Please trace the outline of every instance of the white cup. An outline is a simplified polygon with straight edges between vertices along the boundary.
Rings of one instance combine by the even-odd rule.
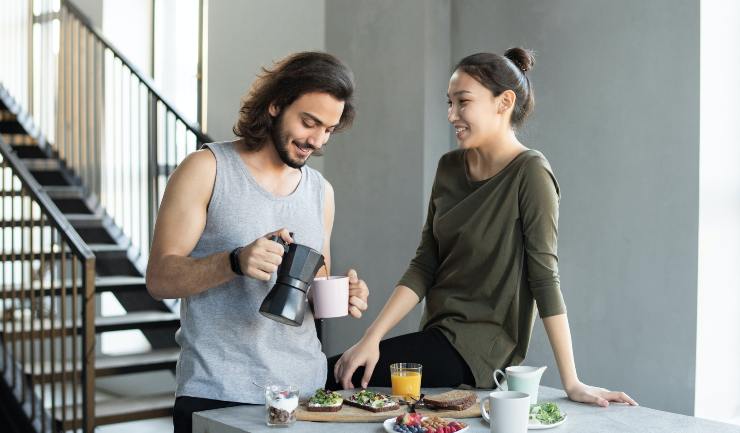
[[[313,296],[314,318],[330,318],[343,317],[348,315],[349,289],[349,277],[345,276],[331,276],[327,277],[318,277],[314,279],[311,288],[313,292]]]
[[[513,391],[494,391],[481,400],[481,413],[483,418],[490,423],[490,433],[526,433],[528,426],[530,403],[530,399],[529,394]],[[490,399],[490,407],[491,415],[486,411],[484,403]]]

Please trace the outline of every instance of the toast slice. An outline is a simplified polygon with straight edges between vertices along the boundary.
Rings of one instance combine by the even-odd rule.
[[[398,410],[400,407],[399,403],[393,400],[390,396],[367,390],[362,390],[343,400],[348,405],[360,408],[371,412],[375,413]]]
[[[424,397],[424,405],[428,408],[436,410],[452,410],[457,411],[464,410],[475,404],[477,398],[474,392],[462,390],[454,390],[443,393]]]
[[[337,412],[341,410],[343,406],[343,396],[337,392],[327,391],[329,390],[318,389],[315,393],[306,403],[306,409],[310,412]]]
[[[307,404],[306,409],[307,411],[312,412],[337,412],[341,410],[343,406],[343,403],[339,403],[341,404],[330,406],[317,406],[319,405],[314,406],[309,404]]]

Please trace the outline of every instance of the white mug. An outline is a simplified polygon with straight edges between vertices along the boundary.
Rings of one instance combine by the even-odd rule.
[[[327,277],[316,277],[314,280],[310,290],[313,291],[313,305],[315,318],[330,318],[343,317],[348,315],[349,297],[349,277],[345,276],[329,276]]]
[[[490,433],[526,433],[528,428],[530,404],[530,398],[528,394],[522,392],[512,391],[494,391],[481,400],[480,407],[482,416],[486,421],[490,423]],[[491,416],[486,410],[484,404],[486,400],[490,400],[490,406]]]

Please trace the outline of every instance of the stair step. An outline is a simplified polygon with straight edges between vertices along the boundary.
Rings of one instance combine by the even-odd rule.
[[[2,119],[0,122],[0,133],[7,134],[21,134],[26,132],[22,125],[14,119],[8,120]]]
[[[115,239],[101,216],[93,214],[78,214],[66,214],[64,215],[83,240],[87,243],[112,245],[116,243]],[[0,221],[0,228],[18,228],[22,227],[26,228],[30,227],[31,221],[9,220]],[[0,191],[0,198],[5,197],[21,197],[20,191]],[[40,227],[42,223],[38,220],[33,221],[34,227]],[[51,224],[48,219],[44,219],[44,226],[48,228]],[[69,187],[72,195],[75,187]],[[58,193],[54,192],[55,196]]]
[[[169,348],[154,350],[143,353],[112,356],[97,356],[95,360],[95,378],[101,377],[151,371],[174,369],[180,352],[179,348]],[[24,370],[27,376],[33,375],[35,383],[48,383],[54,381],[58,382],[64,380],[73,381],[73,362],[69,359],[63,366],[61,362],[53,363],[49,361],[32,364],[27,363]],[[82,363],[78,361],[76,372],[78,377],[82,369]],[[61,372],[64,366],[65,371]]]
[[[17,133],[10,134],[2,133],[2,137],[4,141],[8,144],[12,146],[18,156],[22,158],[21,154],[25,152],[26,149],[38,148],[38,142],[31,136],[25,133]],[[42,158],[47,156],[44,153],[38,154],[34,152],[33,154],[37,154]],[[32,157],[37,157],[35,156],[29,156]]]
[[[80,197],[52,197],[52,201],[54,202],[61,212],[65,214],[70,213],[87,213],[92,214],[93,212],[89,206],[84,198]]]
[[[62,163],[59,160],[51,158],[25,158],[20,161],[25,164],[28,169],[39,184],[43,186],[54,185],[68,185],[72,183],[65,173]],[[67,210],[70,212],[78,212],[83,213],[89,211],[84,209],[79,211],[71,210]]]
[[[96,256],[109,255],[107,256],[113,255],[117,256],[121,255],[126,257],[127,252],[127,248],[121,246],[116,244],[88,244],[88,246],[92,252],[96,254]]]
[[[99,317],[95,319],[95,333],[101,333],[137,329],[142,330],[146,329],[177,328],[180,323],[179,316],[173,313],[157,311],[143,311],[141,312],[131,312],[124,315]],[[43,325],[43,338],[60,337],[64,329],[65,335],[74,333],[74,323],[70,320],[65,321],[63,329],[60,320],[55,320],[53,324],[49,319],[40,320],[35,318],[34,320],[26,320],[25,329],[21,329],[21,321],[16,321],[14,330],[11,322],[6,322],[3,336],[11,340],[17,337],[22,339],[41,338],[41,331]],[[84,332],[81,321],[77,321],[77,333]]]
[[[62,165],[60,161],[56,159],[46,158],[23,158],[20,162],[24,163],[27,168],[32,171],[58,171],[62,169]]]
[[[48,185],[43,187],[44,190],[61,211],[66,214],[71,212],[75,214],[86,213],[92,214],[92,212],[86,201],[86,196],[82,187],[71,185]]]
[[[53,199],[84,199],[85,195],[83,190],[80,186],[66,185],[51,185],[43,187],[43,188],[46,193]]]
[[[145,277],[127,276],[98,276],[96,280],[96,291],[101,292],[107,291],[116,292],[122,292],[124,291],[129,292],[139,290],[146,291]]]
[[[120,293],[141,292],[143,296],[146,292],[146,285],[144,277],[129,276],[97,276],[95,283],[96,293],[110,292],[115,293]],[[50,283],[46,282],[43,290],[38,287],[34,287],[33,291],[35,297],[44,296],[61,296],[62,290],[62,281],[56,279],[51,285],[53,289],[49,288]],[[0,294],[4,292],[6,299],[11,299],[14,293],[16,298],[20,298],[21,289],[25,287],[26,291],[23,296],[27,299],[30,299],[30,291],[26,286],[16,285],[14,287],[7,285],[0,289]],[[73,283],[72,279],[66,279],[64,282],[67,296],[71,296]],[[78,279],[77,284],[78,295],[82,295],[82,279]],[[38,282],[34,282],[34,286],[38,286]]]
[[[84,228],[104,228],[103,220],[100,216],[93,214],[64,214],[65,217],[75,229]],[[13,220],[6,220],[0,221],[0,227],[21,227],[21,222],[18,218]],[[0,191],[0,198],[7,197],[21,197],[20,191]],[[39,227],[42,223],[37,219],[33,221],[34,227]],[[30,223],[28,220],[22,222],[23,227],[28,227]],[[50,226],[48,218],[44,221],[44,226]]]
[[[4,109],[0,109],[0,121],[16,121],[17,119],[16,115],[9,111]]]
[[[175,398],[173,393],[163,395],[145,396],[114,399],[96,402],[95,409],[95,425],[104,425],[146,419],[172,416]],[[69,430],[81,427],[81,408],[78,408],[77,420],[72,420],[74,413],[74,407],[58,408],[55,419],[60,423],[63,430]],[[65,414],[65,422],[61,424],[63,410]]]
[[[151,329],[173,327],[179,327],[180,321],[178,314],[158,311],[143,311],[141,312],[130,312],[124,315],[101,317],[96,319],[96,333],[135,329]]]
[[[47,158],[47,154],[36,144],[30,136],[17,136],[20,137],[27,137],[27,140],[16,139],[12,141],[6,140],[12,147],[17,156],[22,159],[30,158],[39,159],[43,158]]]
[[[65,213],[64,215],[67,220],[71,223],[73,227],[78,228],[78,227],[93,228],[103,227],[103,220],[101,216],[95,214],[81,213]]]
[[[96,271],[99,264],[101,268],[110,269],[114,269],[117,265],[130,263],[127,257],[127,248],[121,246],[117,244],[88,244],[89,249],[96,255]],[[9,261],[24,262],[40,260],[51,261],[61,261],[62,257],[61,251],[52,252],[48,251],[41,252],[37,251],[27,251],[23,252],[5,252],[5,260]],[[71,261],[74,255],[71,250],[67,248],[64,255],[67,261]],[[116,275],[109,272],[105,272],[100,275],[107,276]],[[130,275],[131,269],[126,268],[127,272],[119,275]],[[0,228],[6,225],[0,224]],[[16,226],[20,228],[20,223]]]

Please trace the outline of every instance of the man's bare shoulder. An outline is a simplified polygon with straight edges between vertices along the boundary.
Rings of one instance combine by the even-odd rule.
[[[179,164],[168,181],[164,199],[165,202],[169,201],[168,198],[180,200],[187,198],[196,202],[206,205],[210,199],[216,176],[216,159],[214,154],[208,149],[203,149],[191,153]]]
[[[199,175],[199,173],[206,177],[210,174],[215,175],[216,169],[216,159],[214,153],[206,148],[191,153],[183,160],[176,170],[181,172],[186,171],[190,175]]]

